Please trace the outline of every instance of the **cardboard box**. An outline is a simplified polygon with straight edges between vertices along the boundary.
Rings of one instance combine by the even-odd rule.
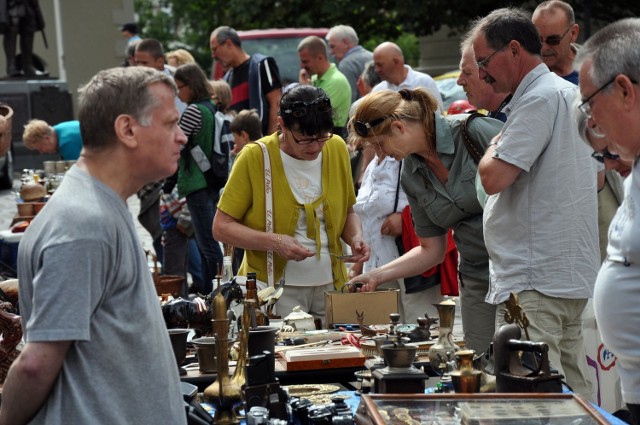
[[[329,291],[325,292],[325,320],[327,328],[331,329],[337,323],[358,324],[356,311],[360,313],[364,313],[364,325],[381,324],[389,324],[389,314],[398,312],[399,293],[399,289],[389,289],[384,291],[353,293],[345,293],[338,291]]]

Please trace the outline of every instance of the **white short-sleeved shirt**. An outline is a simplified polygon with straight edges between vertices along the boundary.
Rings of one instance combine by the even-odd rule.
[[[420,87],[426,89],[437,101],[441,109],[443,106],[443,101],[441,95],[435,82],[431,76],[427,74],[418,71],[414,71],[409,65],[404,65],[408,72],[407,76],[403,82],[398,85],[392,84],[387,81],[383,81],[376,85],[371,92],[375,92],[388,89],[397,92],[403,89],[415,89]]]
[[[381,230],[382,225],[389,215],[395,212],[401,212],[408,204],[407,197],[402,187],[398,185],[401,162],[397,161],[391,157],[386,157],[381,160],[377,157],[368,164],[363,177],[361,186],[358,192],[354,209],[362,222],[363,236],[370,246],[371,254],[369,260],[363,265],[363,271],[366,272],[382,266],[398,258],[398,251],[394,236],[382,235]],[[394,206],[397,192],[398,203],[394,211]]]
[[[577,299],[591,297],[599,262],[597,211],[596,168],[589,149],[580,139],[572,114],[573,102],[578,87],[549,71],[546,65],[540,64],[526,75],[518,87],[505,111],[508,117],[493,156],[515,166],[522,170],[512,185],[501,192],[488,198],[484,214],[484,233],[486,246],[490,256],[490,290],[486,301],[496,304],[505,301],[511,291],[535,290],[553,297]]]
[[[625,192],[624,199],[609,227],[609,241],[607,249],[607,256],[598,275],[594,292],[594,308],[598,325],[606,350],[616,356],[621,379],[623,400],[627,403],[640,404],[640,358],[638,330],[640,323],[638,308],[640,301],[640,217],[637,212],[640,208],[640,163],[636,160],[631,176],[624,182]]]

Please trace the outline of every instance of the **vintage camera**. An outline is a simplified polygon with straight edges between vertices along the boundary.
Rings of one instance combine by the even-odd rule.
[[[265,350],[262,354],[251,356],[246,370],[247,374],[247,380],[244,389],[246,404],[246,408],[250,409],[255,406],[259,406],[267,408],[271,418],[288,419],[287,410],[286,406],[288,399],[286,392],[280,386],[279,381],[275,378],[273,368],[270,366],[274,360],[273,353]]]
[[[196,146],[190,149],[190,153],[192,157],[196,162],[199,168],[203,173],[211,169],[211,164],[200,146]]]

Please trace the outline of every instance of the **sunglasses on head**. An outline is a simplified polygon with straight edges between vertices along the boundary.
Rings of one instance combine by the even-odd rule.
[[[322,113],[331,112],[332,109],[329,97],[322,97],[311,102],[299,101],[294,102],[287,106],[281,106],[281,110],[283,114],[287,114],[297,118],[303,117],[309,114],[312,108],[317,112]]]
[[[383,122],[388,116],[384,116],[375,119],[369,122],[363,122],[358,120],[354,121],[353,127],[357,134],[362,137],[367,137],[369,130]]]
[[[610,153],[609,151],[605,149],[605,151],[601,152],[594,151],[591,156],[596,160],[599,162],[604,163],[605,159],[612,160],[619,160],[620,156],[619,155]]]

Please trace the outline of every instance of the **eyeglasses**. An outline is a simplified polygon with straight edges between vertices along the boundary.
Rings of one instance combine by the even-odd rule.
[[[176,86],[178,90],[180,90],[185,87],[186,87],[186,84],[177,84],[176,82]]]
[[[287,106],[281,105],[281,112],[285,114],[289,114],[296,118],[304,117],[310,113],[311,109],[315,109],[315,112],[324,113],[331,112],[332,110],[330,99],[327,97],[322,97],[310,102],[298,101],[294,102]]]
[[[369,122],[363,122],[358,120],[354,121],[353,127],[357,134],[362,137],[367,137],[369,130],[383,122],[388,116],[384,116],[375,119]]]
[[[565,37],[572,27],[573,26],[569,26],[565,32],[561,35],[553,35],[546,38],[540,37],[541,43],[546,44],[550,46],[555,46],[559,45],[564,37]]]
[[[615,76],[599,88],[593,93],[585,99],[583,101],[578,107],[582,113],[583,113],[589,118],[591,118],[591,105],[590,103],[595,96],[602,91],[608,86],[614,82],[617,76]]]
[[[316,142],[321,144],[326,142],[333,137],[333,133],[328,133],[327,135],[314,138],[310,139],[302,140],[296,138],[294,133],[290,130],[291,135],[295,143],[299,145],[307,145]]]
[[[489,62],[494,55],[499,52],[503,50],[509,43],[510,42],[505,42],[500,48],[496,50],[487,57],[480,61],[477,61],[476,64],[477,65],[479,69],[486,69]]]
[[[610,153],[605,147],[605,150],[601,152],[595,151],[593,152],[591,156],[596,160],[601,163],[604,163],[605,159],[612,160],[620,160],[620,155]]]
[[[223,45],[225,44],[223,43],[222,43],[215,46],[211,45],[211,52],[213,58],[216,54],[217,49]]]

